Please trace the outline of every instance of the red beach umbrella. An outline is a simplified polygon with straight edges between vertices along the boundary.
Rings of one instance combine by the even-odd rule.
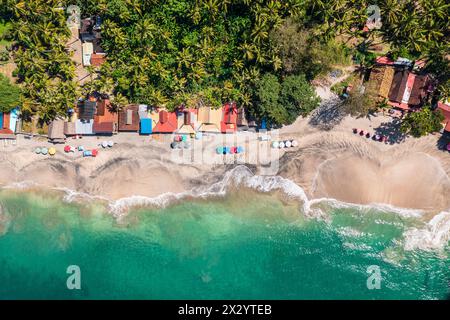
[[[97,149],[93,149],[92,152],[92,156],[95,157],[98,155],[98,150]]]
[[[71,151],[71,147],[69,146],[65,146],[64,148],[64,152],[69,153]]]

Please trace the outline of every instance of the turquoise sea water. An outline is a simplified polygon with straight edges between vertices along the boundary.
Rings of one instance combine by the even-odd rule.
[[[414,218],[405,218],[395,213],[324,206],[325,219],[305,218],[297,204],[285,202],[273,195],[265,195],[246,190],[232,193],[225,198],[183,202],[164,209],[143,208],[134,210],[119,223],[110,215],[102,204],[85,204],[65,203],[57,193],[4,191],[0,192],[0,201],[3,213],[0,217],[0,299],[119,299],[368,299],[447,299],[450,293],[450,249],[448,245],[438,251],[404,250],[404,233],[408,228],[421,227],[423,223]],[[81,270],[81,290],[68,291],[66,268],[71,265],[78,265]],[[366,284],[368,276],[367,266],[379,265],[382,277],[380,290],[369,290]]]

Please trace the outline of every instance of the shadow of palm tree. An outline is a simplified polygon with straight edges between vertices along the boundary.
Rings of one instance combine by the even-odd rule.
[[[401,125],[401,123],[399,119],[394,119],[391,121],[382,123],[379,127],[375,128],[375,133],[379,135],[381,135],[387,137],[390,144],[400,143],[400,142],[404,141],[407,135],[403,133],[400,129]]]
[[[450,133],[445,133],[438,139],[437,144],[437,148],[445,152],[450,152],[447,150],[447,146],[450,142]]]
[[[345,112],[341,109],[342,101],[338,98],[330,100],[324,101],[312,114],[309,123],[311,125],[317,127],[322,130],[326,130],[326,131],[330,130],[335,126],[339,124],[345,116]]]

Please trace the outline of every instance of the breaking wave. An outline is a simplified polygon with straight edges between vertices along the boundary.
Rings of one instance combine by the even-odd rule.
[[[394,213],[406,218],[420,218],[425,213],[421,210],[401,208],[386,204],[375,203],[367,205],[348,203],[331,198],[309,199],[302,187],[290,180],[279,176],[265,176],[255,175],[246,165],[240,165],[227,172],[221,180],[209,186],[198,187],[186,192],[178,193],[168,192],[155,197],[135,196],[128,197],[113,201],[100,196],[95,196],[65,188],[55,188],[65,193],[63,200],[67,202],[86,201],[103,201],[107,203],[109,212],[118,220],[124,218],[132,208],[145,207],[164,208],[186,199],[206,199],[226,196],[231,188],[249,188],[258,192],[267,193],[278,191],[291,200],[299,201],[301,213],[310,218],[329,220],[328,214],[319,207],[324,205],[333,208],[344,208],[353,209],[363,212],[377,211]],[[406,250],[422,249],[426,250],[443,249],[450,240],[450,212],[441,212],[426,224],[424,228],[416,228],[408,229],[404,234],[404,245]],[[28,182],[8,186],[7,188],[25,189],[37,185]]]
[[[444,249],[447,244],[450,240],[450,212],[444,211],[433,217],[423,228],[411,228],[404,233],[405,242],[404,246],[406,250],[413,250],[417,249],[429,251],[439,249]]]

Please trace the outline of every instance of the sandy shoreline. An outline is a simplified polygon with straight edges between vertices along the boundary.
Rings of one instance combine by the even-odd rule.
[[[0,146],[0,185],[9,185],[26,181],[50,188],[65,188],[114,200],[134,196],[154,197],[166,193],[182,193],[201,186],[208,186],[220,180],[229,169],[238,164],[249,165],[256,174],[280,175],[293,181],[304,189],[309,199],[330,198],[357,204],[384,203],[398,207],[437,212],[450,208],[450,154],[439,150],[436,146],[438,135],[415,139],[409,138],[400,144],[386,145],[351,133],[353,127],[371,130],[390,118],[379,116],[370,120],[346,118],[330,131],[324,131],[310,124],[310,119],[298,119],[296,123],[280,130],[279,138],[296,138],[300,147],[284,152],[273,152],[269,142],[259,142],[255,133],[239,133],[235,135],[205,137],[203,143],[182,155],[169,148],[170,137],[142,137],[135,134],[120,134],[111,138],[85,137],[80,140],[68,140],[68,144],[96,148],[105,139],[114,141],[117,145],[107,150],[101,150],[98,158],[82,158],[80,153],[64,154],[62,145],[57,146],[58,154],[54,157],[33,154],[33,150],[38,146],[49,146],[45,139],[39,138],[29,139],[19,136],[16,145],[5,144]],[[221,145],[242,145],[246,147],[247,153],[238,157],[215,155],[215,147]],[[263,164],[272,163],[271,172]],[[272,134],[272,139],[277,139],[278,134]]]

